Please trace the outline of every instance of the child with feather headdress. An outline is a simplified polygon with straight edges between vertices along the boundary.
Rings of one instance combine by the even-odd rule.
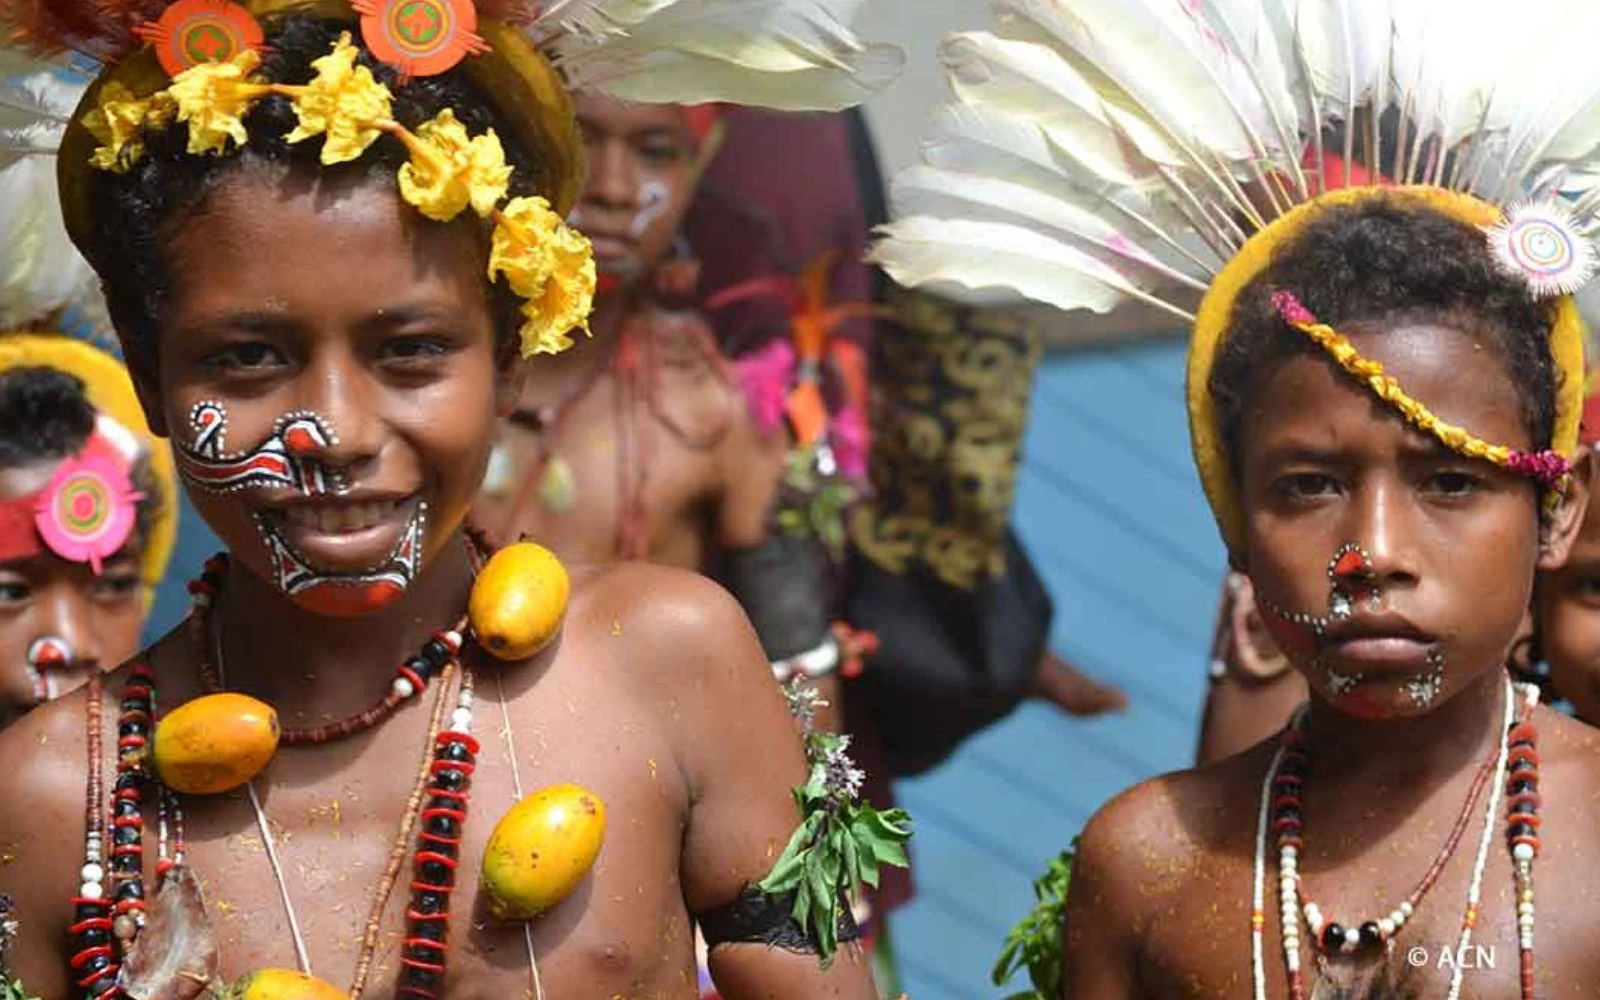
[[[1583,396],[1582,322],[1570,297],[1595,271],[1595,89],[1578,42],[1595,28],[1592,8],[1566,4],[1509,12],[1434,2],[998,0],[999,30],[958,35],[943,50],[957,99],[936,117],[923,164],[901,178],[902,212],[875,255],[902,282],[1101,311],[1138,300],[1193,322],[1186,393],[1195,461],[1233,567],[1249,576],[1265,628],[1310,689],[1310,701],[1277,736],[1213,766],[1152,779],[1114,798],[1091,819],[1079,842],[1065,909],[1063,995],[1077,997],[1546,996],[1587,991],[1600,974],[1600,958],[1584,945],[1593,901],[1577,884],[1600,857],[1600,829],[1588,790],[1600,776],[1595,733],[1546,707],[1506,673],[1538,570],[1556,567],[1571,548],[1588,499],[1588,478],[1573,474]],[[1391,185],[1362,183],[1342,163],[1374,177],[1388,147],[1396,153]]]

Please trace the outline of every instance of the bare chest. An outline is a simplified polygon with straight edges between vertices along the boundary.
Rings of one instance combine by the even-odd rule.
[[[1314,945],[1302,918],[1297,949],[1306,997],[1316,1000],[1407,1000],[1447,996],[1456,981],[1462,997],[1515,1000],[1521,995],[1515,889],[1509,857],[1497,825],[1483,868],[1477,907],[1468,915],[1480,827],[1476,825],[1390,945],[1348,956]],[[1290,997],[1288,963],[1282,932],[1279,873],[1271,852],[1266,858],[1261,892],[1260,993],[1252,925],[1255,878],[1251,848],[1241,840],[1237,854],[1170,863],[1148,873],[1146,892],[1159,901],[1142,930],[1141,995],[1151,998],[1241,1000],[1262,996],[1275,1000]],[[1594,861],[1593,836],[1577,830],[1547,837],[1544,855],[1536,866],[1535,982],[1538,997],[1588,996],[1600,973],[1600,963],[1583,942],[1598,900],[1577,873]],[[1433,837],[1404,838],[1392,849],[1348,857],[1330,869],[1315,861],[1303,875],[1301,890],[1315,900],[1326,919],[1351,927],[1386,915],[1407,897],[1438,849]]]
[[[693,937],[678,878],[686,796],[668,746],[652,719],[579,682],[552,675],[540,682],[538,700],[522,699],[507,731],[492,685],[481,680],[474,730],[481,741],[448,902],[446,977],[438,995],[455,998],[601,995],[693,997]],[[242,794],[186,802],[191,865],[199,876],[218,935],[224,975],[231,979],[263,967],[298,968],[303,962],[316,975],[345,990],[364,979],[366,996],[394,996],[416,922],[407,920],[419,878],[417,819],[407,820],[407,803],[427,762],[424,713],[413,707],[365,739],[333,747],[283,751],[258,784],[259,811]],[[523,793],[567,782],[595,792],[607,806],[604,844],[590,876],[556,908],[526,926],[491,918],[479,877],[486,842],[497,821]]]
[[[713,449],[720,439],[704,418],[672,400],[623,399],[614,383],[604,382],[575,404],[557,425],[539,434],[521,427],[508,427],[501,438],[501,475],[479,504],[478,519],[494,533],[510,538],[524,532],[552,546],[563,557],[577,562],[600,563],[616,560],[629,539],[640,539],[652,560],[699,569],[711,502],[721,488],[720,474]]]

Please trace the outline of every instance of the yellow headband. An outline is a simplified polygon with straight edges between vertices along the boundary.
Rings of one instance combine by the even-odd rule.
[[[1245,534],[1244,516],[1208,384],[1218,349],[1231,327],[1236,300],[1245,286],[1266,270],[1278,248],[1290,242],[1327,209],[1379,198],[1406,199],[1478,228],[1494,226],[1503,216],[1498,208],[1469,195],[1429,186],[1361,187],[1337,189],[1296,207],[1255,234],[1211,283],[1196,318],[1188,358],[1187,393],[1192,449],[1204,489],[1225,542],[1231,551],[1242,551]],[[1551,332],[1551,351],[1560,375],[1552,450],[1570,460],[1576,453],[1584,395],[1583,327],[1572,296],[1563,296],[1557,301],[1555,322]]]
[[[160,503],[146,540],[140,569],[148,600],[165,575],[177,535],[179,497],[176,473],[170,447],[151,433],[127,371],[114,357],[88,344],[63,336],[23,333],[0,333],[0,372],[22,367],[47,367],[65,372],[82,380],[89,404],[137,436],[149,454],[150,466],[161,491]]]

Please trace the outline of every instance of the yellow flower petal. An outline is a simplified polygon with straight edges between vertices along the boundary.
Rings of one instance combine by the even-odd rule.
[[[470,205],[480,216],[488,216],[507,192],[513,168],[506,164],[503,148],[492,130],[482,136],[471,138],[452,110],[446,108],[433,120],[419,127],[411,140],[411,159],[399,172],[401,196],[426,216],[437,221],[450,221]]]
[[[376,79],[368,67],[355,65],[359,51],[352,43],[351,35],[347,32],[341,35],[331,52],[311,63],[317,74],[292,101],[300,123],[287,137],[288,142],[297,143],[318,135],[326,136],[320,159],[327,165],[357,160],[383,132],[376,126],[392,118],[391,94],[387,87]]]
[[[101,91],[99,107],[84,116],[83,125],[103,144],[91,156],[91,165],[95,168],[119,173],[124,172],[143,155],[144,144],[138,133],[143,126],[159,127],[168,123],[176,112],[175,104],[165,92],[159,92],[150,98],[138,99],[123,85],[111,82]]]
[[[526,321],[520,331],[523,357],[558,353],[573,345],[569,333],[576,328],[586,330],[596,285],[596,269],[589,240],[566,225],[543,198],[517,198],[501,210],[501,221],[494,232],[489,269],[490,280],[504,274],[514,293],[528,300],[522,310]]]
[[[188,151],[191,155],[226,152],[230,140],[241,146],[249,140],[242,119],[272,88],[250,76],[260,63],[258,52],[244,49],[230,61],[198,64],[175,77],[168,91],[177,108],[177,119],[189,125]]]

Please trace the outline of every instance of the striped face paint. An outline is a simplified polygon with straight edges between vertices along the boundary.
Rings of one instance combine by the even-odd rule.
[[[195,405],[190,414],[192,441],[177,448],[178,465],[187,482],[215,494],[255,489],[290,489],[308,496],[343,493],[349,489],[344,474],[317,458],[327,449],[338,444],[337,435],[327,421],[311,411],[291,411],[278,419],[266,440],[252,450],[241,452],[226,451],[227,414],[221,402],[205,401]]]
[[[281,532],[276,520],[258,512],[255,517],[257,528],[268,551],[273,582],[280,591],[304,608],[327,616],[359,616],[377,611],[402,595],[418,575],[421,566],[427,514],[426,504],[418,502],[402,536],[386,561],[366,572],[330,572],[317,569],[300,556]]]

